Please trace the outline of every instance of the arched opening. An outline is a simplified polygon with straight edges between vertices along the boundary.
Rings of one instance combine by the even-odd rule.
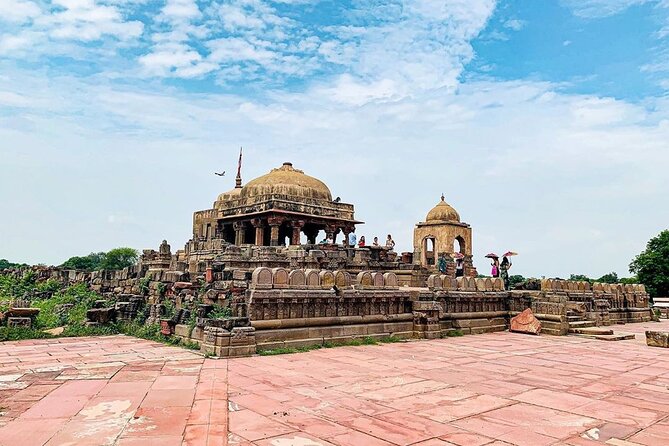
[[[427,236],[423,241],[423,262],[424,266],[434,266],[436,262],[436,237]]]
[[[466,246],[465,240],[461,236],[457,236],[454,240],[453,247],[453,252],[458,253],[465,254]]]

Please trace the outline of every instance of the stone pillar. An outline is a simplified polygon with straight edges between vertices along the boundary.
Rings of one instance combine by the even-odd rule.
[[[341,228],[336,228],[333,234],[332,241],[333,239],[333,244],[336,244],[337,237],[340,232],[341,232]]]
[[[235,222],[233,223],[233,227],[235,231],[235,245],[240,246],[244,243],[244,238],[246,225],[245,222]]]
[[[350,230],[351,229],[346,227],[344,228],[343,229],[344,238],[343,245],[346,248],[350,247],[349,246],[349,236],[352,231]]]
[[[316,244],[316,238],[318,233],[317,229],[313,227],[309,227],[309,229],[304,231],[304,232],[307,237],[309,245],[310,244]]]
[[[305,222],[301,220],[297,220],[299,221],[293,221],[291,222],[291,226],[293,230],[291,240],[291,245],[300,245],[300,235],[301,231],[305,224]]]
[[[264,229],[265,225],[262,219],[257,218],[257,219],[250,220],[255,229],[255,245],[259,246],[263,246],[264,244]]]
[[[268,222],[271,231],[270,236],[270,246],[279,246],[279,231],[280,227],[284,220],[283,218],[279,217],[269,217]]]

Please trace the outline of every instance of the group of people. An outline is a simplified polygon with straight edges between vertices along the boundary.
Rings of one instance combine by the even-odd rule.
[[[366,242],[365,236],[361,236],[358,242],[355,232],[351,232],[348,237],[349,246],[362,248],[368,246],[377,247],[381,247],[378,237],[374,237],[372,245],[367,245]],[[388,234],[385,244],[385,248],[390,251],[394,250],[395,242],[390,234]],[[320,244],[333,244],[334,242],[331,237],[327,237],[321,241]]]
[[[497,278],[501,277],[503,279],[505,287],[508,291],[510,283],[508,270],[512,267],[512,263],[509,261],[508,257],[504,256],[501,263],[500,262],[498,257],[493,257],[491,264],[492,267],[491,274],[493,278]]]
[[[360,248],[368,246],[366,242],[365,236],[361,236],[359,241],[358,241],[355,233],[351,232],[349,235],[349,246],[356,246]],[[388,234],[385,244],[385,248],[390,251],[394,250],[395,242],[392,238],[391,234]],[[374,247],[381,247],[378,237],[374,237],[373,242],[371,246]]]

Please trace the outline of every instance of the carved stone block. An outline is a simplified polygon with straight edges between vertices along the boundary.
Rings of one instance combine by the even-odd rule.
[[[532,334],[538,335],[541,331],[541,322],[535,317],[530,308],[526,308],[523,312],[516,316],[511,319],[510,327],[510,331],[514,332]]]

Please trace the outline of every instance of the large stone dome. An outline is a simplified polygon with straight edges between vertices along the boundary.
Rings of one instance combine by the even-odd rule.
[[[217,198],[216,202],[221,202],[230,200],[235,199],[239,197],[241,192],[241,188],[235,188],[227,192],[221,193]]]
[[[294,169],[291,163],[285,163],[280,167],[274,169],[267,174],[253,180],[248,183],[240,190],[240,198],[250,198],[265,195],[287,195],[302,198],[332,201],[332,196],[328,187],[321,181],[305,174],[300,170]]]
[[[442,194],[441,200],[433,209],[429,211],[426,218],[426,222],[438,222],[449,221],[460,222],[460,217],[457,211],[444,200],[444,196]]]

